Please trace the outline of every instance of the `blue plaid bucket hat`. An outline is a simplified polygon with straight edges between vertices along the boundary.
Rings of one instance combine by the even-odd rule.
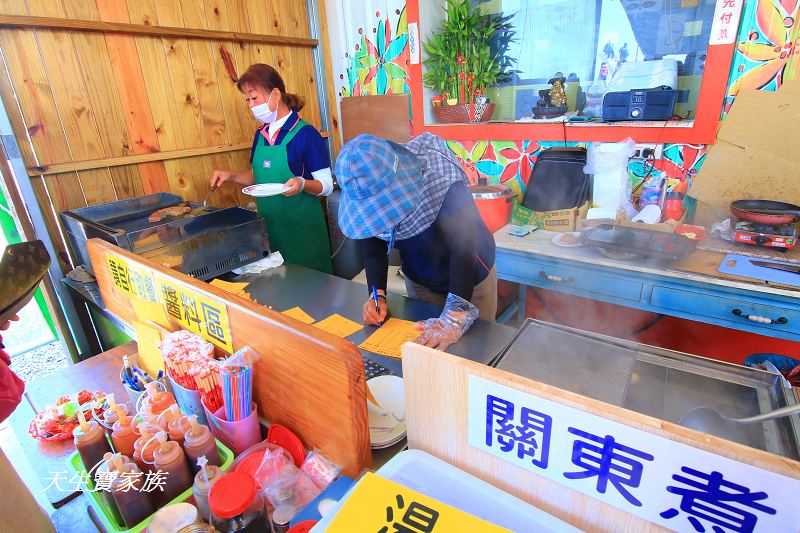
[[[340,229],[348,238],[363,239],[390,232],[413,213],[418,202],[424,180],[418,159],[411,151],[399,144],[367,134],[362,134],[354,138],[343,147],[336,161],[335,170],[337,180],[342,189],[338,215]]]

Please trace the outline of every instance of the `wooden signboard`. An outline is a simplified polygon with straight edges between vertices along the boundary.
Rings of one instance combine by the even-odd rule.
[[[359,134],[370,134],[399,143],[407,143],[410,137],[409,114],[409,99],[407,94],[393,94],[389,95],[354,96],[341,99],[341,114],[343,138],[344,144]]]
[[[133,254],[99,239],[90,239],[88,249],[103,300],[108,310],[128,324],[147,318],[157,323],[169,320],[171,328],[186,327],[200,333],[219,347],[228,347],[235,351],[248,345],[262,356],[254,368],[253,395],[262,419],[288,427],[300,437],[307,449],[317,448],[342,467],[344,475],[355,476],[371,465],[364,367],[360,353],[352,343],[247,300]],[[209,311],[208,316],[199,311],[199,322],[172,319],[168,302],[176,294],[179,300],[187,295]],[[152,308],[151,317],[137,317],[136,309]]]
[[[409,448],[423,450],[502,489],[571,524],[587,531],[701,531],[695,524],[714,531],[794,531],[800,523],[800,512],[793,500],[800,487],[800,463],[563,390],[542,383],[408,342],[402,349]]]

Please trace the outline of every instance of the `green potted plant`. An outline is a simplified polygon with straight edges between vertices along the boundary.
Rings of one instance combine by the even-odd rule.
[[[424,64],[426,69],[423,79],[424,84],[439,93],[432,101],[439,122],[474,122],[490,120],[494,107],[483,94],[488,87],[510,80],[515,59],[509,58],[506,53],[514,35],[510,22],[511,16],[502,16],[483,14],[467,0],[447,0],[446,9],[447,15],[440,27],[423,45],[427,54]]]

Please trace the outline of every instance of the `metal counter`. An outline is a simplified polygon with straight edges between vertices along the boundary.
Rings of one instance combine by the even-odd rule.
[[[336,313],[362,324],[362,306],[369,296],[367,286],[292,264],[285,265],[259,273],[237,276],[228,274],[220,277],[227,281],[251,283],[246,290],[257,302],[278,311],[283,311],[299,305],[317,321]],[[447,352],[485,364],[489,363],[508,343],[517,330],[501,324],[478,320],[459,341],[448,348]],[[403,319],[416,321],[439,316],[441,311],[438,307],[402,296],[389,293],[388,305],[391,316]],[[398,375],[402,375],[401,360],[362,351],[363,355],[385,366]],[[357,346],[378,328],[372,326],[367,327],[346,338]]]
[[[506,350],[491,364],[498,368],[576,393],[670,422],[682,423],[682,417],[695,407],[707,406],[733,417],[747,417],[797,403],[799,398],[793,389],[784,387],[780,376],[759,370],[534,320],[528,318]],[[800,415],[758,423],[737,426],[734,441],[793,459],[800,458]]]

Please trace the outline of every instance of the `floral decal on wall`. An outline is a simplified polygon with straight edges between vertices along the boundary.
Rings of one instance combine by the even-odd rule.
[[[724,113],[728,112],[735,97],[741,89],[777,90],[786,79],[800,79],[800,24],[798,20],[800,13],[800,0],[760,0],[754,3],[746,3],[741,25],[725,104]]]
[[[378,23],[371,30],[372,36],[363,28],[358,28],[359,41],[354,47],[354,52],[345,52],[345,59],[349,64],[345,74],[340,74],[340,80],[344,80],[346,85],[340,87],[339,97],[376,95],[409,92],[406,69],[409,64],[407,22],[405,7],[395,10],[394,14],[398,17],[393,25],[388,16],[382,17],[380,10],[374,13]]]
[[[511,187],[520,202],[534,168],[537,157],[541,151],[552,146],[563,146],[563,142],[497,141],[447,141],[448,146],[457,157],[471,184],[478,183],[479,179],[484,179],[490,184],[501,184]],[[667,177],[675,179],[693,178],[698,172],[706,157],[707,147],[681,144],[669,144],[664,146],[662,158],[653,162],[631,161],[628,167],[629,175],[633,183],[637,183],[648,176],[652,170],[662,171]],[[572,143],[568,146],[586,146],[586,143]]]
[[[537,156],[541,149],[538,143],[527,141],[483,141],[473,142],[447,141],[448,146],[458,158],[471,183],[477,183],[481,179],[486,179],[488,183],[495,184],[499,183],[510,186],[520,201],[524,190],[528,182]]]
[[[674,179],[694,178],[705,160],[708,146],[700,146],[684,144],[666,144],[664,148],[662,158],[656,160],[651,163],[642,161],[631,161],[628,166],[629,175],[634,185],[650,175],[653,170],[662,172],[667,178]]]

